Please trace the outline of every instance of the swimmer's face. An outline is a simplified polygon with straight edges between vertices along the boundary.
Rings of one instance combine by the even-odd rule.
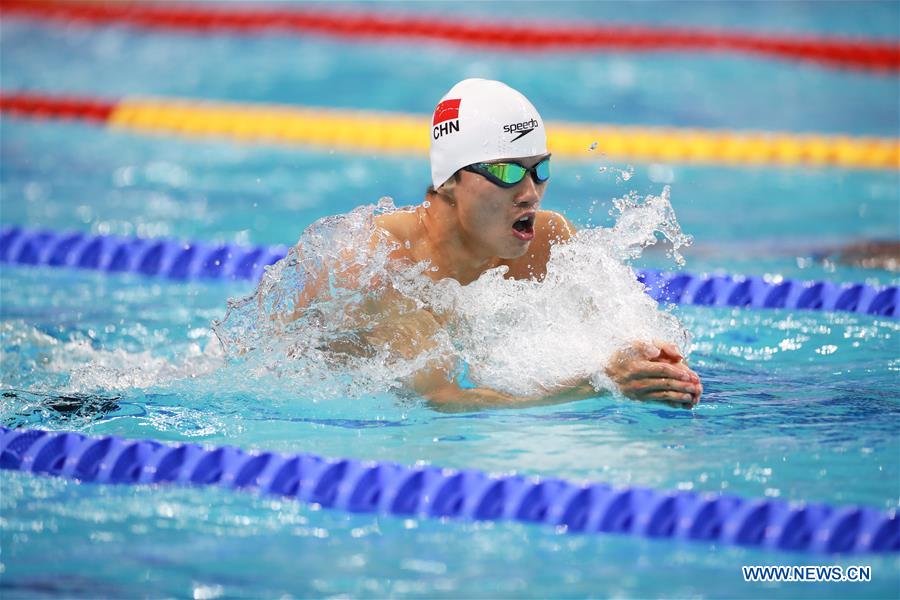
[[[517,258],[524,255],[534,237],[535,214],[543,197],[548,182],[537,183],[529,172],[520,182],[509,188],[500,187],[478,173],[462,170],[459,181],[454,188],[454,194],[460,226],[467,237],[490,255],[505,259]],[[549,155],[509,159],[531,168]]]

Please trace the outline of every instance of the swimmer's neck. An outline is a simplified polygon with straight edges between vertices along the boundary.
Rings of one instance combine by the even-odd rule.
[[[453,278],[462,285],[466,285],[476,280],[486,271],[504,263],[499,257],[487,255],[474,244],[467,240],[459,223],[455,210],[438,199],[432,199],[428,207],[420,206],[416,208],[417,218],[432,266],[438,269],[431,274],[433,279]]]

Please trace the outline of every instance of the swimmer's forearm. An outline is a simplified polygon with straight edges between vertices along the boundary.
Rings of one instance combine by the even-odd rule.
[[[448,411],[493,408],[524,407],[557,404],[583,399],[600,395],[588,382],[576,385],[558,389],[548,393],[525,396],[519,396],[486,388],[461,388],[455,384],[451,384],[426,392],[424,395],[435,408]]]

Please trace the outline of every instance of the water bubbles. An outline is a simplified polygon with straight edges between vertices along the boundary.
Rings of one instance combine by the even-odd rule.
[[[634,172],[634,168],[629,165],[625,170],[607,166],[602,166],[598,167],[597,172],[601,174],[610,173],[616,175],[616,183],[619,184],[629,181],[633,176]]]
[[[645,247],[656,243],[658,233],[672,245],[667,253],[680,267],[685,264],[684,257],[680,254],[679,249],[690,245],[693,241],[692,236],[684,234],[681,230],[670,202],[670,187],[666,185],[659,196],[649,195],[642,199],[636,192],[631,192],[622,197],[613,200],[613,208],[610,212],[611,217],[618,211],[618,217],[609,239],[614,255],[623,260],[635,259]]]
[[[393,212],[396,208],[394,205],[393,198],[389,196],[383,196],[379,198],[377,203],[375,207],[375,214],[380,214],[389,212]]]

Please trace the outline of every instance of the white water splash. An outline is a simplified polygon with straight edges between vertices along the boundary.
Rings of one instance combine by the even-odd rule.
[[[255,294],[230,302],[225,318],[212,324],[230,362],[254,377],[272,375],[290,380],[312,398],[346,397],[402,388],[405,380],[432,360],[453,359],[458,367],[465,365],[472,383],[521,395],[552,389],[576,378],[589,378],[599,386],[604,385],[603,369],[614,352],[634,340],[670,339],[687,351],[690,337],[678,321],[646,295],[628,263],[661,236],[672,243],[672,256],[682,264],[678,248],[691,242],[678,228],[666,188],[661,195],[640,198],[632,194],[614,202],[620,216],[612,229],[584,229],[568,243],[554,247],[544,281],[504,279],[505,267],[489,271],[466,287],[449,278],[435,282],[423,274],[428,264],[405,266],[388,261],[388,244],[370,244],[376,215],[397,209],[388,198],[342,216],[325,218],[311,226],[284,260],[268,269]],[[358,285],[342,289],[339,278],[328,277],[328,300],[314,299],[307,308],[289,317],[305,280],[333,264],[342,264],[354,272]],[[446,324],[434,331],[426,350],[409,357],[391,349],[390,338],[422,323],[423,308]],[[390,297],[389,314],[371,315],[359,307]]]
[[[629,165],[625,169],[621,169],[611,166],[602,166],[598,168],[598,172],[602,174],[615,174],[616,178],[616,183],[619,184],[629,181],[634,175],[634,170],[633,166]]]
[[[68,340],[56,339],[21,321],[0,323],[0,328],[4,341],[0,349],[0,361],[3,365],[0,375],[0,388],[17,388],[24,384],[33,392],[88,393],[150,388],[176,381],[196,378],[213,372],[222,367],[224,363],[218,344],[211,344],[204,350],[197,344],[191,344],[177,359],[171,360],[161,356],[155,356],[150,352],[129,352],[123,349],[106,350],[95,348],[89,339],[81,337]],[[35,387],[29,374],[41,371],[46,389]]]
[[[666,185],[661,194],[657,196],[649,195],[642,198],[635,191],[613,200],[613,208],[609,214],[616,217],[616,223],[612,230],[606,230],[606,242],[617,257],[621,260],[629,260],[639,257],[643,249],[657,242],[657,232],[672,245],[667,251],[667,256],[673,259],[678,266],[684,266],[685,261],[679,250],[692,244],[693,240],[691,236],[682,233],[670,201],[670,188]]]
[[[674,260],[684,262],[677,250],[691,241],[679,230],[666,187],[659,196],[628,195],[613,202],[618,215],[614,228],[588,228],[577,233],[569,243],[554,247],[543,282],[504,279],[504,268],[492,269],[466,287],[451,279],[434,282],[424,274],[430,264],[404,265],[390,260],[387,242],[372,244],[375,217],[397,209],[390,199],[319,221],[308,228],[286,258],[268,269],[254,294],[229,301],[225,318],[212,324],[216,338],[201,351],[202,340],[166,357],[144,352],[98,349],[87,339],[58,340],[22,323],[5,323],[0,385],[15,388],[22,373],[45,372],[48,390],[86,392],[203,385],[219,391],[267,392],[269,397],[299,397],[310,401],[357,397],[404,389],[405,381],[433,361],[450,361],[474,384],[521,395],[549,390],[578,378],[588,378],[598,387],[609,387],[603,371],[613,352],[634,340],[667,339],[687,350],[690,338],[678,321],[645,295],[628,263],[660,238],[670,241]],[[419,353],[397,352],[391,342],[406,329],[435,324],[433,314],[444,324],[433,329]],[[305,281],[324,270],[326,295],[311,299],[305,309],[292,315]],[[357,285],[345,287],[332,271],[336,263],[352,274]],[[372,315],[365,307],[388,298],[388,310]]]

